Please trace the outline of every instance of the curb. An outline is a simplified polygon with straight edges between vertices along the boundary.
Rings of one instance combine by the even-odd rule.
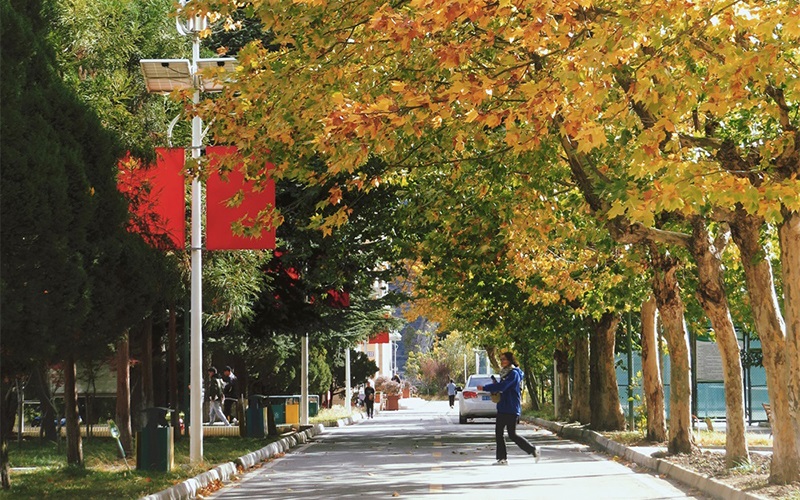
[[[165,490],[142,497],[141,500],[183,500],[194,499],[197,494],[198,490],[216,481],[226,482],[240,474],[239,467],[246,471],[258,463],[301,444],[308,442],[313,437],[322,433],[325,427],[321,424],[316,424],[305,430],[296,433],[269,444],[263,448],[240,457],[234,461],[221,464],[206,472],[177,484]]]
[[[724,500],[767,500],[764,497],[739,490],[717,480],[664,460],[645,455],[609,439],[594,431],[574,426],[570,426],[537,418],[525,419],[536,425],[544,428],[564,438],[585,443],[607,453],[614,455],[648,468],[659,474],[663,474],[686,485],[701,491],[705,494]]]
[[[364,419],[364,417],[360,414],[353,414],[355,415],[339,419],[321,423],[324,427],[344,427],[355,423]]]

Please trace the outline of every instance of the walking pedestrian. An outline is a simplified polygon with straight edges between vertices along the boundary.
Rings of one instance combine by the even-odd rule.
[[[448,395],[450,408],[454,408],[454,405],[456,393],[456,386],[452,378],[451,378],[448,383],[446,387]]]
[[[208,379],[206,383],[205,392],[206,399],[209,403],[209,425],[213,425],[216,420],[219,419],[229,426],[232,425],[227,420],[221,409],[221,403],[224,396],[223,391],[224,387],[224,383],[215,367],[211,366],[208,370]]]
[[[504,352],[500,359],[502,369],[500,373],[501,378],[498,382],[476,387],[480,391],[487,391],[493,393],[500,393],[500,400],[497,404],[497,413],[495,433],[496,437],[496,465],[507,465],[507,451],[504,436],[504,431],[507,427],[509,437],[524,451],[535,458],[538,463],[540,456],[540,450],[521,436],[516,434],[516,424],[521,412],[521,384],[524,374],[516,362],[512,352]]]
[[[375,389],[371,385],[368,380],[364,389],[365,401],[364,399],[367,414],[367,418],[374,418],[374,409]]]
[[[236,424],[238,421],[233,413],[233,407],[238,401],[240,396],[238,379],[233,372],[230,366],[225,366],[223,370],[223,375],[222,379],[224,383],[223,396],[223,412],[226,417],[227,421]]]

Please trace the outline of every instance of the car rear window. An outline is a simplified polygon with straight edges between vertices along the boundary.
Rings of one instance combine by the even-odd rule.
[[[472,377],[469,379],[467,387],[476,387],[479,385],[483,386],[488,384],[493,383],[490,376],[481,377]]]

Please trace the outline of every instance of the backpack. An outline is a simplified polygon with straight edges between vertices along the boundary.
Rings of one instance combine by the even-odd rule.
[[[223,397],[223,393],[224,383],[220,377],[214,377],[211,381],[209,385],[209,396],[212,400]]]

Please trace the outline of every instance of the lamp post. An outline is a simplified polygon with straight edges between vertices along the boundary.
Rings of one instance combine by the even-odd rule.
[[[202,462],[203,456],[203,380],[202,357],[202,229],[201,220],[203,208],[201,180],[197,174],[192,177],[191,196],[191,327],[190,342],[191,346],[190,359],[190,461],[194,464]],[[236,62],[235,58],[222,58],[200,59],[200,32],[208,26],[206,16],[196,16],[185,22],[176,20],[177,30],[182,36],[192,36],[192,60],[182,59],[142,59],[140,64],[148,91],[152,93],[167,94],[175,90],[194,89],[193,102],[196,106],[200,101],[200,92],[221,92],[224,83],[216,78],[203,80],[201,70],[213,67],[223,68],[227,72],[233,72]],[[191,154],[194,160],[200,157],[203,137],[202,119],[195,115],[192,119],[192,131]],[[188,1],[181,1],[183,7]]]
[[[392,362],[391,371],[393,376],[398,373],[397,358],[397,354],[398,346],[397,342],[401,340],[402,338],[401,334],[395,330],[390,333],[389,338],[391,343],[392,357]]]
[[[345,353],[345,408],[349,416],[352,412],[352,397],[351,376],[351,372],[350,345],[344,347]]]

